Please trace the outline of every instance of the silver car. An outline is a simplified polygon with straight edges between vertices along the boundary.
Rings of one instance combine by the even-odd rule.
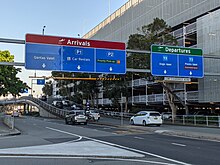
[[[80,123],[78,124],[83,123],[85,125],[87,124],[88,118],[89,117],[85,116],[85,114],[84,110],[72,110],[74,111],[70,111],[65,117],[65,123],[68,124],[73,124]]]

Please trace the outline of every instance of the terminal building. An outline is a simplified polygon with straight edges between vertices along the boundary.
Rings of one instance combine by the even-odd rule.
[[[181,46],[195,48],[200,48],[203,50],[204,62],[204,78],[194,80],[194,83],[173,83],[173,89],[179,97],[189,105],[193,105],[194,107],[209,108],[217,110],[220,104],[220,60],[220,0],[130,0],[122,6],[103,21],[83,36],[83,38],[97,40],[118,41],[127,43],[130,35],[138,32],[137,28],[141,28],[143,25],[147,25],[153,22],[153,19],[157,17],[166,21],[166,23],[172,27],[172,33],[178,41],[178,45]],[[167,105],[166,97],[162,87],[158,87],[155,83],[144,78],[137,78],[128,83],[131,90],[131,96],[128,101],[132,105]],[[103,98],[103,93],[101,93],[99,98],[99,104],[111,104],[111,100],[107,98]]]
[[[168,25],[172,27],[172,34],[177,40],[179,46],[194,48],[198,48],[203,50],[204,64],[204,77],[199,79],[191,78],[191,82],[185,83],[171,83],[172,91],[174,93],[188,106],[191,111],[196,109],[216,111],[220,112],[220,63],[220,0],[130,0],[83,36],[86,39],[124,42],[127,43],[130,35],[138,33],[138,29],[145,25],[152,23],[154,18],[162,18]],[[139,73],[129,68],[129,71],[133,72],[133,79],[127,83],[130,93],[128,100],[129,107],[143,107],[158,108],[162,111],[169,107],[168,101],[164,89],[157,82],[151,81],[145,77],[135,76]],[[102,106],[111,106],[112,102],[111,99],[107,98],[103,90],[98,97],[98,104]],[[53,96],[60,98],[59,91],[55,80],[54,85]],[[122,103],[125,103],[125,98],[121,98]],[[74,90],[71,89],[71,95],[74,95]],[[72,84],[68,84],[70,88],[74,88]]]

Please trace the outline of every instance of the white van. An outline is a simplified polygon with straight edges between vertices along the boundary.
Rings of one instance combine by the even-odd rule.
[[[130,118],[130,124],[135,125],[133,124],[141,125],[145,125],[143,126],[150,125],[155,125],[160,126],[162,123],[162,119],[160,113],[156,111],[141,111],[139,112]]]

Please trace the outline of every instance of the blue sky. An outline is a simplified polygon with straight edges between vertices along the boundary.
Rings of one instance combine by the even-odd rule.
[[[109,1],[110,1],[110,12],[112,13],[128,1],[129,0],[5,0],[1,0],[1,11],[0,18],[1,22],[0,31],[0,38],[21,39],[25,40],[25,34],[28,33],[38,34],[42,34],[43,26],[46,26],[45,31],[45,35],[50,35],[72,37],[77,37],[77,33],[82,36],[102,21],[108,16],[109,12]],[[0,43],[0,50],[9,50],[15,57],[15,62],[25,62],[24,59],[25,56],[24,51],[24,45]],[[31,80],[28,77],[34,74],[34,71],[27,71],[22,67],[22,73],[18,75],[22,80],[26,82],[30,85]],[[37,76],[49,75],[50,72],[37,71]]]

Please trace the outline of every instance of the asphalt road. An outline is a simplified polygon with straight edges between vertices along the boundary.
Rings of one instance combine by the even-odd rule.
[[[14,164],[36,164],[66,164],[64,165],[73,164],[92,164],[130,164],[183,164],[214,165],[220,162],[219,152],[220,143],[218,142],[207,141],[185,138],[163,135],[143,131],[123,129],[109,126],[92,124],[84,125],[65,125],[63,120],[50,119],[26,117],[16,119],[16,126],[22,133],[20,136],[0,137],[0,162],[7,165]],[[85,157],[64,155],[57,156],[49,155],[51,156],[38,155],[38,157],[35,155],[21,154],[13,156],[12,152],[15,152],[17,148],[22,149],[22,147],[47,145],[51,146],[68,143],[68,145],[75,145],[81,142],[91,142],[91,141],[120,149],[124,152],[130,151],[135,153],[144,155],[144,157],[134,158],[123,158],[118,157],[114,159],[111,157],[90,157],[86,155],[81,155]],[[7,154],[1,154],[2,148],[11,151]],[[94,149],[99,147],[98,145],[93,148],[87,148],[88,153],[93,152]],[[67,150],[63,144],[63,148],[57,148],[61,153]],[[30,148],[30,153],[35,152],[36,148]],[[106,150],[102,152],[109,152],[109,151]]]

